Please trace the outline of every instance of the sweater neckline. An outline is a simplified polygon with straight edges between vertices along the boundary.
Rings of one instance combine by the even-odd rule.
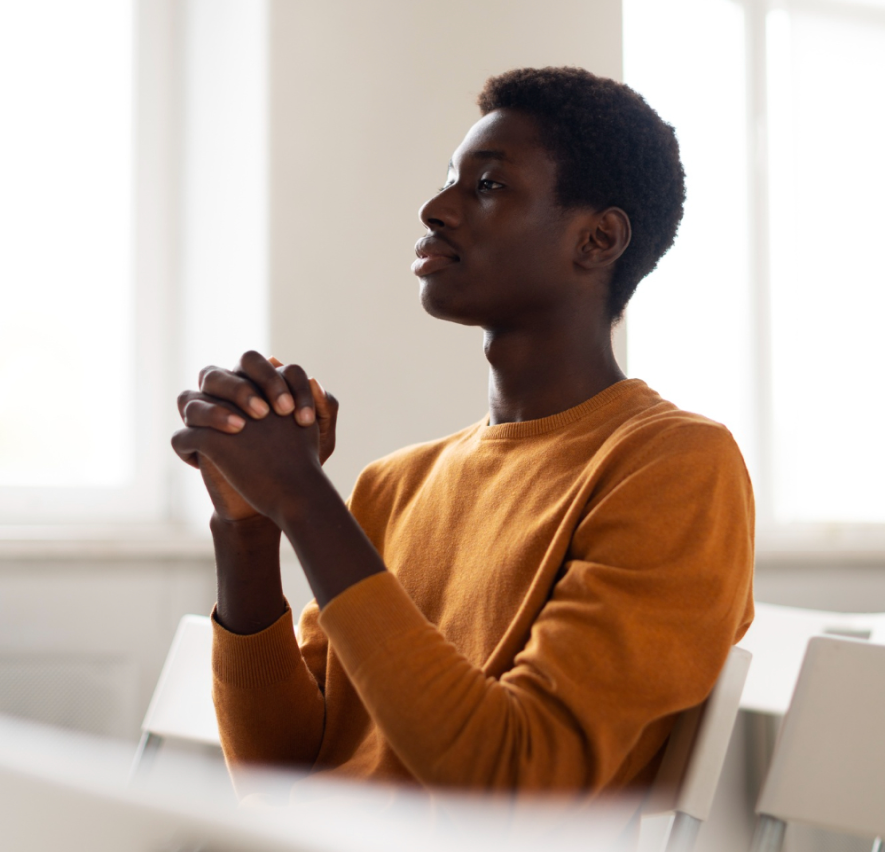
[[[647,385],[640,379],[623,379],[574,407],[546,417],[531,420],[489,425],[490,415],[486,415],[479,428],[478,436],[480,440],[519,439],[532,437],[548,433],[576,422],[595,412],[628,393]]]

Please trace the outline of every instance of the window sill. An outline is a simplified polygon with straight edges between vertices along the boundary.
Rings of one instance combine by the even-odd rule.
[[[201,535],[182,527],[169,525],[95,526],[0,526],[0,563],[85,561],[110,562],[129,561],[162,563],[184,559],[190,560],[209,561],[213,560],[213,545],[208,533]]]
[[[181,525],[54,525],[0,526],[0,563],[48,561],[140,561],[160,563],[181,560],[213,561],[214,557],[212,541],[208,531],[201,533]],[[885,570],[885,528],[835,536],[818,530],[797,532],[794,536],[760,531],[757,537],[756,562],[758,568],[784,568],[792,566],[813,568],[864,567]],[[284,544],[280,551],[284,562],[295,561],[291,548]]]
[[[807,525],[784,526],[779,529],[757,529],[756,556],[757,566],[786,567],[793,564],[810,567],[829,567],[836,568],[843,566],[885,568],[885,525],[821,526]]]
[[[0,568],[5,564],[82,562],[99,563],[139,563],[160,565],[183,561],[214,563],[214,547],[207,528],[205,534],[182,525],[145,525],[137,525],[5,526],[0,524]],[[284,537],[281,548],[281,565],[286,566],[297,565],[297,558]]]

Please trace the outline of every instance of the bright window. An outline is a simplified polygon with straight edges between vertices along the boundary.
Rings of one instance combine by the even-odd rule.
[[[0,1],[0,268],[3,302],[0,320],[0,515],[3,525],[164,521],[166,468],[160,456],[162,354],[156,354],[163,298],[159,274],[144,274],[165,251],[150,223],[160,217],[146,203],[166,190],[155,144],[139,145],[138,70],[136,19],[141,5],[125,0],[30,0],[26,3]],[[144,140],[151,136],[153,122],[142,120]],[[151,189],[140,204],[137,187]]]
[[[4,293],[0,329],[0,486],[120,486],[133,476],[132,401],[126,390],[133,371],[132,260],[132,8],[120,0],[30,0],[0,3],[0,98],[3,128],[0,138],[0,230],[3,236],[0,270]]]
[[[885,245],[885,99],[885,12],[873,15],[798,5],[790,11],[773,11],[768,18],[771,247],[771,333],[774,509],[778,520],[825,522],[885,522],[885,399],[882,376],[885,365],[885,267],[882,262]]]
[[[878,535],[875,525],[885,523],[885,445],[881,439],[885,410],[880,374],[885,361],[885,337],[879,329],[885,310],[885,274],[881,258],[885,225],[885,160],[880,153],[885,145],[885,4],[810,0],[670,0],[625,0],[625,78],[677,129],[687,175],[687,213],[675,247],[638,291],[627,317],[628,369],[678,404],[722,421],[732,429],[748,460],[756,488],[761,536],[799,533],[839,546],[855,534]]]
[[[199,367],[209,363],[233,364],[242,351],[267,345],[268,63],[266,6],[260,3],[169,3],[152,0],[0,0],[0,283],[4,305],[0,317],[0,537],[163,535],[191,526],[202,531],[210,509],[199,478],[174,458],[168,439],[179,423],[174,394],[195,384]]]

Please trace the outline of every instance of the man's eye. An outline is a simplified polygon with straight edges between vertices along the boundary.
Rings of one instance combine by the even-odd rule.
[[[503,184],[493,180],[489,179],[480,179],[478,182],[478,189],[482,191],[488,191],[497,189],[503,187]]]

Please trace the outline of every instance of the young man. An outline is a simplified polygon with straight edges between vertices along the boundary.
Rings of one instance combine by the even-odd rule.
[[[182,394],[178,403],[186,426],[172,438],[178,455],[201,469],[216,508],[211,523],[217,553],[218,603],[214,618],[214,693],[225,754],[231,765],[262,764],[309,767],[318,774],[486,789],[602,791],[648,783],[676,714],[706,698],[728,653],[752,620],[753,499],[741,453],[725,427],[671,405],[640,381],[624,379],[611,350],[611,329],[636,286],[672,243],[683,210],[683,174],[674,133],[631,89],[577,68],[514,71],[488,81],[479,99],[482,115],[452,157],[445,185],[420,211],[427,233],[416,246],[422,305],[435,317],[483,327],[490,375],[488,418],[448,438],[404,449],[367,467],[345,506],[320,467],[334,445],[335,402],[298,367],[277,365],[248,352],[234,371],[204,369],[199,390]],[[317,599],[301,615],[299,647],[281,587],[278,554],[281,530],[293,545]]]

